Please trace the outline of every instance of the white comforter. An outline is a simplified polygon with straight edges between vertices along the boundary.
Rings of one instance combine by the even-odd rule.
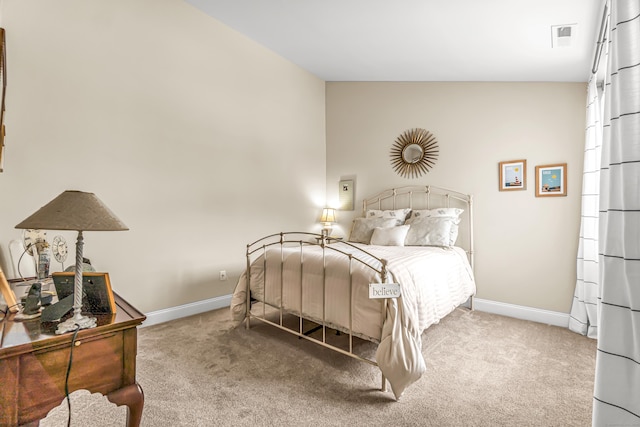
[[[401,284],[402,297],[391,302],[384,313],[382,299],[368,299],[368,284],[380,282],[380,276],[361,263],[353,262],[351,266],[353,283],[352,292],[353,321],[352,326],[355,335],[380,343],[375,356],[397,399],[405,388],[420,377],[424,371],[424,362],[421,352],[420,334],[429,326],[439,321],[475,293],[474,277],[465,252],[459,248],[377,246],[357,245],[375,256],[387,260],[388,281]],[[342,330],[349,330],[349,266],[345,255],[329,250],[325,251],[326,280],[323,280],[322,247],[309,245],[302,250],[304,279],[300,285],[300,248],[273,249],[267,252],[266,274],[262,255],[251,265],[251,294],[253,298],[278,307],[282,301],[285,310],[300,314],[300,288],[302,292],[303,317],[319,321],[323,319],[323,281],[325,287],[325,305],[324,320],[329,325]],[[240,321],[245,317],[246,303],[246,271],[240,278],[232,299],[231,308],[234,319]],[[349,252],[355,249],[338,243],[340,249]],[[283,289],[281,294],[281,275],[284,274]],[[281,258],[284,262],[283,273],[280,268]],[[262,284],[266,275],[266,288]],[[364,256],[373,263],[375,259]]]

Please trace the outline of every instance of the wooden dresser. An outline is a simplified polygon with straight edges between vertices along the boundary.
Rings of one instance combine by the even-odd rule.
[[[39,319],[24,321],[14,321],[15,314],[9,314],[1,319],[0,336],[0,426],[38,425],[51,409],[59,405],[65,399],[65,378],[68,364],[73,333],[55,335],[56,323],[41,323]],[[81,389],[104,394],[114,405],[127,405],[128,411],[127,425],[132,427],[140,424],[144,400],[142,389],[136,381],[137,327],[147,318],[115,293],[116,313],[107,315],[90,315],[97,318],[98,327],[79,331],[76,338],[68,384],[69,393]]]

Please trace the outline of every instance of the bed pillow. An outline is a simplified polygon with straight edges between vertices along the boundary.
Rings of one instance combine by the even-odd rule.
[[[412,210],[409,208],[402,208],[404,209],[388,210],[367,210],[365,217],[370,218],[393,218],[401,220],[403,224]]]
[[[369,244],[374,230],[376,227],[385,228],[393,227],[397,225],[401,225],[403,221],[396,219],[379,218],[373,217],[375,218],[357,218],[353,221],[353,225],[351,231],[348,242]]]
[[[447,247],[451,246],[451,232],[452,220],[449,218],[439,218],[426,217],[422,218],[417,218],[412,221],[405,239],[405,246],[434,246]]]
[[[408,225],[420,218],[442,218],[451,222],[450,233],[450,244],[447,246],[453,246],[458,238],[458,225],[460,222],[460,216],[464,211],[463,209],[455,208],[437,208],[439,209],[425,210],[415,210],[411,211],[410,215],[406,222]]]
[[[436,208],[438,209],[412,210],[408,219],[412,219],[417,218],[424,217],[459,218],[464,211],[463,209],[455,208]]]
[[[405,239],[410,227],[409,225],[402,225],[386,228],[376,227],[372,234],[370,242],[371,245],[389,246],[404,246]]]

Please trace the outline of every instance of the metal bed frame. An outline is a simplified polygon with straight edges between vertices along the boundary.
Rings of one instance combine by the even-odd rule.
[[[378,367],[377,362],[354,352],[353,337],[364,338],[353,332],[353,314],[355,302],[353,298],[353,263],[360,263],[373,271],[379,278],[379,283],[387,283],[388,278],[386,262],[370,253],[355,245],[319,234],[304,232],[282,232],[267,236],[247,245],[246,256],[246,329],[250,328],[252,318],[345,355]],[[262,305],[261,313],[252,312],[251,283],[252,260],[262,255],[265,271],[266,269],[267,248],[279,247],[281,255],[280,267],[282,272],[283,264],[282,255],[284,247],[300,246],[300,264],[304,262],[304,248],[308,246],[321,246],[323,261],[328,250],[346,256],[349,263],[349,326],[345,327],[326,324],[326,262],[323,266],[323,284],[322,319],[307,319],[302,311],[302,284],[304,273],[303,268],[300,269],[300,312],[284,309],[281,296],[279,306],[260,301]],[[462,216],[467,219],[465,224],[460,224],[461,231],[459,241],[463,241],[461,246],[466,252],[473,272],[473,221],[472,196],[435,186],[407,186],[387,190],[363,200],[363,215],[370,209],[398,209],[402,208],[423,209],[432,209],[444,207],[462,207],[465,211]],[[348,334],[348,350],[343,349],[327,342],[327,328]],[[297,331],[284,324],[285,313],[299,317]],[[318,324],[311,330],[304,331],[304,319]],[[315,338],[309,333],[322,329],[321,338]],[[386,391],[386,378],[382,375],[381,391]],[[273,318],[277,316],[277,321],[267,317],[267,305]],[[284,281],[281,273],[280,294],[282,296]],[[473,295],[469,299],[469,308],[473,310]],[[387,299],[382,305],[383,315],[386,311]]]
[[[473,203],[473,196],[445,188],[427,185],[428,186],[406,186],[383,191],[363,201],[363,214],[370,209],[398,209],[407,207],[413,209],[429,209],[459,207],[465,210],[462,216],[467,221],[461,221],[461,235],[458,241],[467,254],[473,272],[474,270]],[[473,310],[473,298],[470,303]]]

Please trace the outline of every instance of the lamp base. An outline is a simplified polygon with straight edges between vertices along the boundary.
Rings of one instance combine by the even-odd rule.
[[[72,332],[78,329],[88,329],[96,327],[97,323],[96,318],[84,316],[76,317],[74,316],[59,324],[55,332],[57,334],[63,334],[67,332]]]
[[[20,311],[15,315],[14,320],[17,321],[28,320],[40,317],[42,312],[38,311],[37,313],[31,314],[27,314],[26,315],[24,311]]]

